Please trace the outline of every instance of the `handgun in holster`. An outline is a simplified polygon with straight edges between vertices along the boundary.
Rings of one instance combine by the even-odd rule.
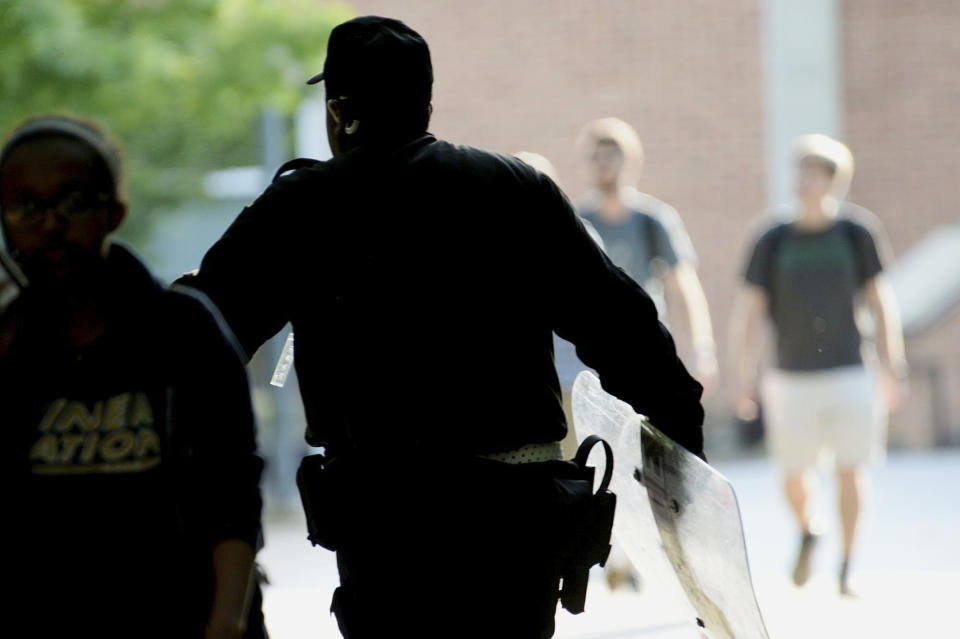
[[[574,462],[589,479],[590,493],[586,499],[578,500],[578,507],[574,509],[571,525],[570,549],[563,563],[560,601],[564,608],[575,615],[584,611],[589,571],[593,565],[604,566],[611,550],[611,536],[617,497],[609,489],[614,463],[612,450],[609,443],[593,434],[584,440],[578,449]],[[596,492],[592,490],[594,469],[586,464],[590,452],[597,443],[602,443],[606,457],[604,475]]]
[[[296,478],[308,528],[308,540],[314,545],[319,545],[330,550],[336,550],[340,536],[338,527],[342,524],[342,517],[337,505],[342,503],[345,482],[338,462],[322,454],[314,454],[303,458],[297,472]]]

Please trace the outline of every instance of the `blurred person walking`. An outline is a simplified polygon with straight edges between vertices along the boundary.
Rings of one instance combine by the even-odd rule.
[[[736,354],[737,412],[742,419],[753,419],[761,400],[768,431],[768,445],[783,473],[786,497],[802,533],[792,576],[796,585],[803,585],[809,578],[811,556],[821,531],[812,508],[814,474],[822,453],[832,453],[838,484],[843,553],[839,571],[839,589],[842,594],[853,594],[849,581],[851,557],[867,480],[864,468],[884,455],[887,411],[895,409],[904,398],[907,370],[898,306],[882,274],[892,255],[878,219],[865,209],[843,201],[853,175],[853,156],[844,144],[822,135],[807,135],[794,142],[797,202],[775,216],[777,221],[753,243],[731,319],[731,349]],[[774,364],[758,378],[764,324],[771,321],[774,335]],[[876,353],[865,347],[863,311],[868,311],[875,324]]]
[[[8,513],[8,580],[13,594],[7,596],[16,633],[32,637],[191,637],[213,639],[266,636],[258,600],[251,605],[254,554],[259,540],[261,459],[255,454],[254,425],[246,374],[237,349],[214,307],[198,292],[185,289],[166,291],[130,251],[109,239],[127,213],[120,189],[120,152],[96,126],[72,117],[48,116],[31,119],[13,131],[0,152],[0,230],[28,282],[0,314],[0,387],[5,437],[3,465],[13,477]]]
[[[669,318],[681,311],[686,313],[695,375],[709,394],[716,385],[718,374],[715,344],[709,309],[696,269],[697,257],[691,241],[675,208],[664,202],[635,188],[633,184],[642,171],[644,158],[642,144],[634,128],[620,118],[609,117],[588,121],[578,136],[577,147],[587,163],[593,185],[580,199],[578,209],[582,218],[590,222],[602,239],[609,258],[636,280],[654,300],[665,324],[670,325]],[[675,299],[682,302],[682,309],[669,304]]]
[[[655,302],[663,319],[676,314],[680,309],[668,307],[668,299],[682,301],[688,322],[696,376],[709,394],[716,385],[718,370],[712,325],[706,298],[696,271],[697,257],[680,217],[672,206],[635,188],[632,184],[642,170],[643,160],[642,144],[634,128],[620,118],[608,117],[589,121],[578,135],[577,146],[588,165],[593,186],[580,200],[579,212],[602,239],[605,250],[613,262],[639,283]],[[640,589],[640,576],[635,573],[624,554],[616,546],[604,572],[611,589],[626,585]]]
[[[551,637],[563,565],[558,553],[574,529],[594,524],[569,512],[555,486],[570,462],[561,461],[560,443],[567,431],[553,359],[552,331],[576,344],[582,360],[598,371],[605,387],[650,417],[682,445],[702,455],[700,385],[687,374],[649,296],[603,256],[554,182],[515,158],[443,142],[428,133],[433,75],[428,46],[420,35],[398,20],[367,15],[338,25],[330,35],[324,70],[308,82],[325,82],[331,161],[307,163],[280,178],[243,212],[205,256],[198,274],[188,281],[212,296],[250,355],[291,320],[297,337],[295,363],[308,422],[307,440],[326,454],[305,458],[298,475],[313,541],[337,552],[340,581],[331,606],[345,637]],[[597,309],[623,309],[612,321]]]

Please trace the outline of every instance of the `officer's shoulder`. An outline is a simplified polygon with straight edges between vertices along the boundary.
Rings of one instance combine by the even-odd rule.
[[[532,166],[513,156],[480,148],[439,140],[433,145],[436,158],[444,165],[449,167],[468,168],[475,173],[475,177],[482,179],[501,180],[507,177],[511,177],[518,181],[534,183],[542,181],[544,176]]]
[[[286,162],[277,169],[272,178],[271,186],[280,191],[288,191],[310,186],[317,182],[331,179],[340,169],[345,162],[343,158],[333,158],[325,160],[318,160],[310,158],[296,158]]]
[[[283,163],[275,172],[271,180],[272,183],[277,181],[282,177],[288,176],[302,169],[311,168],[322,162],[313,158],[301,157],[289,160]]]
[[[269,211],[272,220],[278,213],[288,217],[297,217],[304,210],[303,205],[313,202],[317,199],[319,193],[324,193],[327,198],[338,192],[336,187],[344,183],[343,158],[335,158],[321,161],[304,158],[300,158],[284,163],[275,173],[272,181],[257,199],[252,208]]]

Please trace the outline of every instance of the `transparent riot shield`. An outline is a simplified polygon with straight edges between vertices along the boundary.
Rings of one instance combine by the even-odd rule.
[[[674,597],[690,602],[690,621],[699,625],[714,639],[768,639],[753,589],[736,495],[727,478],[663,434],[625,403],[605,392],[594,374],[586,370],[577,377],[573,386],[572,405],[578,440],[594,433],[607,440],[614,450],[614,476],[610,487],[619,500],[614,523],[614,537],[646,583]]]

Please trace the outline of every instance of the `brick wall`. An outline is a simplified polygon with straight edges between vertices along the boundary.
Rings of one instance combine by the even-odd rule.
[[[636,126],[644,142],[648,164],[638,186],[678,207],[702,260],[700,270],[723,355],[730,306],[750,222],[765,205],[762,58],[759,23],[762,0],[695,1],[691,0],[490,0],[470,3],[441,0],[352,0],[357,12],[397,16],[422,33],[432,48],[435,71],[433,132],[449,140],[509,153],[522,149],[542,153],[555,162],[567,192],[575,199],[586,186],[582,163],[572,153],[579,126],[591,118],[616,114]],[[960,200],[960,110],[960,76],[954,69],[960,57],[960,4],[947,0],[916,4],[893,0],[850,0],[842,3],[843,62],[848,138],[859,163],[851,198],[876,211],[885,221],[897,252],[906,250],[936,224],[957,219],[950,205]],[[955,320],[910,344],[910,356],[948,361],[948,384],[960,388],[960,320]],[[926,440],[930,414],[925,383],[918,378],[911,407],[894,423],[893,440],[907,443]],[[729,413],[723,394],[707,402],[716,429]],[[960,414],[960,393],[948,409],[956,422]]]
[[[847,137],[858,164],[850,198],[872,209],[884,220],[896,252],[902,253],[938,225],[958,222],[957,208],[960,198],[960,74],[956,71],[960,62],[960,4],[953,0],[931,0],[920,4],[894,0],[850,0],[843,3],[843,40]],[[908,341],[908,355],[917,365],[913,401],[893,423],[892,438],[908,444],[929,439],[929,386],[921,372],[923,363],[936,363],[944,368],[944,389],[960,389],[960,313],[932,332]],[[960,425],[960,392],[947,397],[947,418],[956,430]]]
[[[387,0],[353,0],[357,12],[395,16],[419,31],[430,44],[435,70],[433,133],[450,140],[505,152],[528,150],[544,154],[556,165],[567,192],[575,200],[587,186],[583,166],[572,150],[577,132],[589,118],[616,115],[636,126],[644,143],[647,163],[638,187],[675,205],[683,216],[701,259],[701,275],[713,313],[718,337],[724,335],[747,221],[764,207],[762,96],[757,0],[731,0],[720,3],[684,1],[492,0],[478,3],[413,0],[401,4]]]

